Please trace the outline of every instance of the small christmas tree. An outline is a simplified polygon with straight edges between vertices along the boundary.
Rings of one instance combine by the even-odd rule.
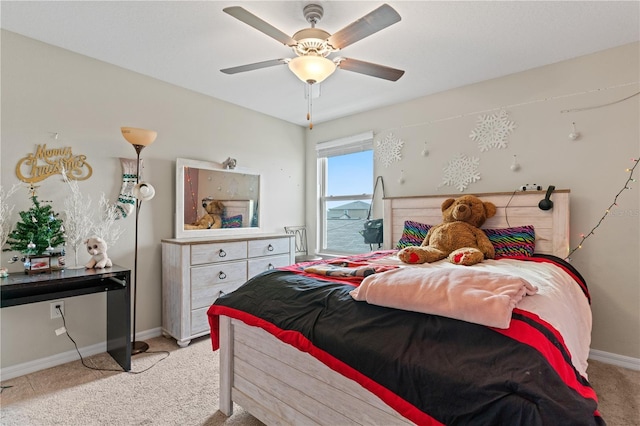
[[[65,244],[64,231],[61,220],[49,204],[41,205],[35,193],[35,189],[32,185],[30,189],[33,207],[28,210],[18,213],[23,221],[17,223],[15,229],[9,234],[9,238],[7,242],[11,250],[18,251],[27,256],[36,256],[52,252],[55,247]]]

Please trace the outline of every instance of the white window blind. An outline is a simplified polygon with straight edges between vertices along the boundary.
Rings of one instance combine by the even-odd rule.
[[[373,149],[373,131],[369,131],[363,133],[329,141],[320,142],[316,145],[316,149],[318,158],[331,157],[333,156],[344,155]]]

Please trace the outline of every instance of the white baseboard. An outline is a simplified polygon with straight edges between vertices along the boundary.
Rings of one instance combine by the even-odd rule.
[[[622,355],[607,352],[593,349],[590,350],[589,359],[590,359],[613,365],[634,370],[640,370],[640,359]]]
[[[3,368],[0,371],[0,379],[3,381],[35,372],[70,362],[75,361],[79,359],[78,352],[74,349],[66,352],[35,360]],[[94,345],[82,347],[79,350],[83,357],[87,357],[106,352],[107,350],[106,341]],[[143,340],[161,336],[161,327],[148,330],[136,334],[136,340]]]
[[[0,378],[2,381],[7,380],[37,371],[74,361],[78,359],[78,355],[75,349],[69,351],[44,358],[24,363],[3,368],[0,371]],[[593,349],[590,350],[589,359],[634,370],[640,370],[640,359]],[[106,342],[102,342],[97,344],[80,348],[83,357],[86,357],[106,352]],[[148,330],[136,334],[136,340],[143,340],[161,336],[161,329],[160,327]]]

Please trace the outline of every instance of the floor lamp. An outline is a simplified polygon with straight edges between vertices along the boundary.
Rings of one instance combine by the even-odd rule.
[[[138,232],[139,212],[143,201],[153,198],[155,191],[151,185],[140,181],[140,154],[143,149],[154,142],[157,136],[157,132],[143,129],[128,127],[122,127],[121,130],[123,136],[128,142],[132,144],[137,154],[136,169],[136,184],[133,190],[136,201],[135,228],[135,239],[133,293],[133,337],[131,351],[132,356],[149,350],[149,346],[146,342],[136,341],[136,323],[137,291],[138,284],[137,275],[138,247]]]

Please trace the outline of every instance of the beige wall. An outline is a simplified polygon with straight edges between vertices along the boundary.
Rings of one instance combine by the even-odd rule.
[[[316,125],[307,135],[307,190],[312,194],[316,174],[315,143],[374,130],[376,141],[392,133],[403,140],[402,160],[386,167],[376,162],[375,173],[384,176],[387,196],[459,193],[454,187],[442,186],[443,169],[451,158],[459,153],[480,158],[481,180],[468,186],[465,193],[500,191],[512,191],[521,185],[531,183],[571,190],[571,239],[572,249],[580,240],[580,234],[589,232],[598,222],[630,175],[624,170],[634,164],[629,159],[640,157],[639,96],[609,106],[562,114],[562,110],[602,105],[619,100],[640,91],[639,45],[636,43],[568,61],[420,98],[413,101]],[[640,359],[640,230],[640,204],[637,183],[620,195],[618,205],[572,258],[572,262],[584,276],[591,290],[593,317],[592,349]],[[477,117],[485,111],[504,106],[517,127],[510,136],[508,147],[481,152],[469,135],[476,125]],[[314,198],[307,196],[307,223],[315,223]],[[583,137],[572,142],[567,136],[573,131],[572,121]],[[514,172],[509,169],[515,154],[522,170]],[[420,156],[426,142],[429,156]],[[404,184],[398,183],[402,169],[404,173]],[[640,166],[634,176],[640,179]]]
[[[161,324],[161,239],[173,237],[173,216],[175,201],[175,159],[179,157],[220,162],[230,156],[238,160],[238,165],[262,173],[261,221],[265,230],[284,232],[282,226],[302,223],[304,216],[304,130],[300,127],[85,57],[2,30],[1,49],[1,186],[8,189],[18,181],[14,171],[18,160],[33,152],[36,145],[45,144],[49,147],[72,147],[74,154],[84,154],[94,171],[91,179],[78,183],[82,192],[91,196],[95,206],[102,192],[114,202],[122,187],[120,157],[135,158],[135,151],[121,136],[119,128],[125,126],[155,129],[159,136],[154,144],[143,151],[144,179],[154,185],[157,196],[141,208],[139,244],[138,331],[157,329]],[[65,336],[56,337],[54,330],[61,326],[60,320],[49,320],[49,302],[1,309],[1,356],[2,368],[74,350]],[[81,348],[106,341],[104,294],[66,299],[65,306],[68,328]],[[109,255],[116,264],[133,268],[134,220],[131,216],[121,222],[126,231],[115,246],[109,248]],[[54,210],[61,213],[63,209],[62,199],[68,192],[59,175],[39,183],[38,195],[40,200],[52,200]],[[14,215],[29,208],[31,204],[24,189],[9,200],[15,203]],[[1,265],[6,266],[11,253],[4,252]],[[79,261],[86,262],[90,256],[83,252]],[[49,132],[59,132],[59,140],[54,140]],[[14,264],[12,270],[20,269],[20,265]]]
[[[572,247],[579,241],[579,233],[591,231],[626,180],[631,157],[640,157],[639,98],[582,112],[560,114],[561,110],[610,103],[639,91],[639,44],[628,46],[422,98],[413,101],[314,126],[311,131],[253,112],[2,30],[0,182],[5,189],[16,183],[15,163],[39,145],[72,147],[75,154],[85,154],[95,174],[79,188],[97,202],[101,191],[115,201],[121,185],[120,157],[135,158],[135,153],[118,132],[121,125],[158,130],[158,140],[143,152],[146,179],[156,187],[156,197],[141,209],[138,331],[152,330],[160,327],[160,239],[173,236],[174,172],[176,157],[221,161],[231,155],[240,165],[263,173],[262,220],[266,230],[278,230],[285,225],[303,223],[306,200],[306,223],[315,224],[315,187],[316,167],[314,143],[374,129],[377,139],[391,132],[404,140],[403,160],[386,168],[377,163],[376,173],[384,176],[387,195],[392,196],[457,192],[451,187],[439,188],[445,163],[457,153],[480,157],[481,181],[471,184],[465,192],[511,191],[525,182],[571,189]],[[572,259],[587,280],[593,297],[593,349],[640,359],[640,203],[637,188],[622,192],[616,208]],[[53,333],[60,323],[50,320],[47,302],[0,310],[2,368],[71,351],[70,341]],[[105,341],[105,295],[91,295],[66,300],[68,326],[82,348]],[[478,112],[505,106],[518,127],[510,136],[508,148],[481,153],[468,136],[475,125]],[[123,221],[128,232],[108,252],[116,264],[133,267],[133,219]],[[58,212],[66,189],[56,177],[41,182],[40,199],[51,199]],[[24,192],[12,198],[16,205],[14,216],[31,205]],[[568,140],[572,121],[583,136],[577,141]],[[514,153],[522,167],[518,173],[509,170]],[[426,140],[429,157],[420,156]],[[2,253],[2,265],[6,267],[9,253]],[[53,140],[49,132],[59,132],[59,140]],[[397,182],[403,169],[405,184]],[[308,147],[305,166],[305,137]]]

